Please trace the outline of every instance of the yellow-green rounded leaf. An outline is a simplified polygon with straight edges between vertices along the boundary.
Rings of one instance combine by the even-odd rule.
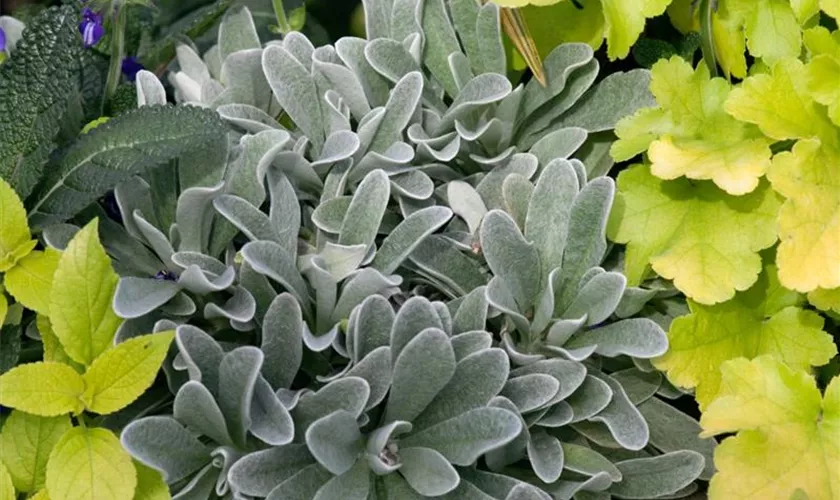
[[[6,272],[21,258],[30,252],[36,243],[32,240],[23,204],[13,188],[4,180],[0,177],[0,272]],[[28,246],[28,250],[24,251]]]
[[[709,498],[748,500],[789,500],[799,489],[808,499],[835,500],[840,489],[840,377],[835,377],[821,397],[813,377],[805,370],[795,370],[768,355],[751,361],[741,358],[723,364],[721,388],[718,398],[707,408],[701,419],[702,438],[725,433],[738,433],[733,437],[726,438],[716,449],[714,459],[718,472],[710,483]]]
[[[65,415],[54,417],[42,417],[15,410],[7,419],[0,435],[0,457],[7,468],[15,486],[19,491],[30,493],[42,489],[45,484],[47,461],[51,451],[56,444],[72,426],[69,416]]]
[[[33,496],[28,499],[30,500],[50,500],[49,496],[46,489],[42,489],[34,495]]]
[[[0,376],[0,405],[37,415],[50,417],[68,413],[80,413],[85,408],[82,399],[85,388],[84,378],[68,365],[52,362],[38,362],[21,365]]]
[[[169,489],[162,476],[159,472],[139,462],[134,461],[134,465],[137,473],[137,485],[134,500],[171,500]]]
[[[0,327],[4,324],[8,311],[8,303],[5,295],[0,291]]]
[[[17,301],[27,308],[41,314],[49,315],[50,303],[49,297],[52,286],[53,277],[61,257],[61,252],[49,248],[44,251],[33,251],[23,258],[5,274],[4,283],[7,290]]]
[[[76,427],[66,433],[53,450],[49,458],[46,479],[47,490],[52,500],[132,500],[137,486],[137,473],[130,457],[113,433],[103,428],[92,428]]]
[[[52,291],[50,295],[50,318],[54,331],[70,357],[75,361],[87,366],[103,352],[111,346],[115,333],[121,322],[112,309],[112,298],[119,278],[98,238],[98,220],[93,220],[73,237],[62,256],[54,275]]]
[[[84,375],[86,387],[83,399],[88,410],[101,414],[108,414],[120,410],[135,400],[152,385],[174,337],[174,332],[169,331],[132,338],[107,351],[95,360]]]
[[[605,21],[605,34],[607,39],[608,57],[612,60],[624,58],[628,55],[631,47],[637,40],[643,31],[647,19],[664,13],[671,0],[601,0]]]
[[[16,500],[16,492],[11,478],[6,468],[2,462],[0,462],[0,500]]]

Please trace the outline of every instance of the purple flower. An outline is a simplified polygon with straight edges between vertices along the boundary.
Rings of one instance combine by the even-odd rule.
[[[128,81],[135,81],[136,75],[140,70],[144,69],[143,65],[134,57],[130,56],[123,59],[121,68],[123,73],[126,77]]]
[[[82,21],[79,26],[79,30],[82,35],[85,47],[91,47],[97,44],[103,36],[104,34],[103,20],[101,14],[94,11],[89,8],[84,8],[82,14]]]
[[[0,26],[0,52],[4,52],[6,50],[6,46],[7,44],[5,31]]]

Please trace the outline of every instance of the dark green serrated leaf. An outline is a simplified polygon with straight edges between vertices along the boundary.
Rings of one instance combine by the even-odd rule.
[[[79,95],[82,46],[78,30],[78,14],[72,6],[47,9],[37,16],[26,29],[13,57],[0,67],[0,177],[6,179],[23,197],[28,196],[39,180],[50,155],[56,146],[55,139],[60,131],[72,97]]]
[[[216,113],[210,110],[192,107],[150,106],[131,111],[113,119],[81,137],[66,153],[58,164],[52,169],[28,202],[31,226],[40,226],[64,220],[76,214],[120,182],[184,155],[193,154],[214,144],[225,141],[226,127]]]

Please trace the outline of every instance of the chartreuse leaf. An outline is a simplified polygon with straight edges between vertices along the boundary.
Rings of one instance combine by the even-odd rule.
[[[93,362],[83,377],[86,385],[83,400],[88,410],[101,414],[108,414],[120,410],[135,400],[151,386],[174,338],[174,331],[169,331],[132,338],[106,351]]]
[[[806,371],[796,370],[769,356],[764,356],[754,360],[738,359],[723,364],[721,391],[702,416],[703,437],[737,432],[736,436],[725,439],[716,449],[715,460],[718,472],[710,483],[709,498],[788,500],[799,489],[811,499],[834,499],[840,496],[840,417],[840,378],[835,378],[828,386],[822,398],[814,380]]]
[[[70,365],[80,373],[84,372],[84,367],[70,358],[67,354],[53,330],[48,317],[40,314],[36,318],[36,325],[42,341],[44,351],[43,360],[56,362]]]
[[[4,324],[8,311],[8,303],[5,295],[0,290],[0,327]]]
[[[816,307],[824,311],[831,311],[837,314],[840,314],[840,288],[830,289],[832,290],[822,289],[818,289],[808,293],[808,298],[809,302]]]
[[[44,251],[33,251],[20,260],[5,274],[4,283],[7,291],[21,304],[27,308],[41,314],[49,315],[50,305],[49,300],[53,277],[62,254],[56,250],[48,248]]]
[[[651,89],[660,107],[642,109],[632,116],[621,120],[615,129],[619,139],[612,147],[612,153],[616,160],[627,160],[647,149],[653,175],[665,179],[675,179],[682,176],[701,180],[708,179],[730,194],[739,195],[751,192],[758,187],[760,179],[770,167],[771,143],[755,126],[738,121],[723,109],[732,88],[723,78],[710,78],[708,67],[700,63],[695,71],[690,64],[677,55],[668,60],[661,60],[652,67]]]
[[[85,388],[83,378],[70,366],[53,362],[38,362],[21,365],[0,376],[0,405],[42,416],[55,416],[67,413],[80,413],[84,408],[81,398]]]
[[[726,0],[722,2],[737,22],[736,27],[743,29],[749,51],[754,57],[763,59],[771,64],[782,58],[799,55],[802,41],[800,23],[792,6],[795,2],[788,0]]]
[[[47,468],[46,481],[47,490],[52,500],[84,499],[89,500],[132,500],[137,486],[137,473],[130,457],[120,444],[119,440],[111,431],[101,428],[76,427],[66,433],[55,447],[50,455]]]
[[[50,500],[49,497],[48,493],[46,489],[42,489],[30,498],[29,500]]]
[[[622,59],[628,55],[631,47],[643,32],[646,20],[664,13],[671,0],[593,0],[574,2],[570,0],[492,0],[502,7],[524,7],[525,19],[542,56],[562,42],[585,42],[597,50],[605,36],[607,43],[607,53],[610,60]]]
[[[618,178],[619,191],[607,229],[611,240],[628,244],[625,265],[629,286],[638,285],[645,278],[648,264],[661,276],[673,280],[676,287],[695,301],[702,304],[713,304],[733,298],[736,290],[746,290],[754,284],[761,271],[761,259],[757,252],[773,245],[776,240],[776,218],[780,203],[775,194],[764,181],[750,194],[737,197],[727,195],[708,182],[691,182],[685,179],[663,181],[652,176],[645,165],[637,165],[621,173]]]
[[[54,446],[72,426],[69,416],[65,415],[54,417],[43,417],[16,410],[12,412],[4,424],[0,438],[1,459],[6,466],[17,490],[27,493],[38,491],[44,487],[48,457]]]
[[[806,370],[826,363],[838,352],[830,335],[823,331],[823,319],[819,314],[800,308],[805,299],[799,294],[784,289],[778,281],[775,266],[768,266],[754,286],[747,291],[738,293],[733,300],[713,306],[704,306],[689,300],[690,315],[677,318],[672,322],[669,333],[669,352],[654,362],[657,368],[666,371],[671,382],[680,387],[696,389],[696,398],[702,409],[712,401],[720,388],[721,379],[720,368],[726,361],[742,357],[750,359],[763,355],[770,355],[796,369]]]
[[[835,172],[840,156],[838,150],[813,139],[798,141],[792,151],[778,154],[775,158],[768,176],[775,190],[788,198],[779,212],[779,234],[781,242],[777,252],[780,282],[790,289],[804,292],[819,289],[832,289],[840,287],[840,194],[840,181]]]
[[[725,105],[726,111],[739,120],[756,124],[765,135],[775,140],[800,139],[816,137],[833,144],[837,144],[837,133],[834,126],[827,117],[825,110],[814,101],[808,91],[806,67],[795,58],[784,59],[773,65],[769,73],[754,75],[744,81],[742,85],[731,92]]]
[[[137,486],[133,500],[167,500],[171,499],[169,489],[161,474],[156,470],[146,466],[137,461],[133,461],[137,476]]]
[[[627,56],[631,47],[636,41],[644,29],[646,19],[657,16],[663,13],[671,0],[601,0],[605,21],[605,34],[607,41],[607,54],[611,60],[620,59]]]
[[[0,272],[6,272],[20,259],[27,255],[32,249],[36,243],[31,237],[24,207],[20,199],[12,188],[4,179],[0,178]]]
[[[121,321],[112,310],[112,300],[119,278],[111,266],[111,262],[99,241],[97,220],[93,220],[75,235],[68,245],[55,272],[50,299],[50,320],[54,331],[69,356],[75,361],[87,366],[110,346]]]
[[[840,41],[837,37],[838,32],[830,33],[826,28],[819,26],[804,32],[804,40],[811,57],[805,68],[808,90],[815,101],[828,107],[828,113],[832,121],[836,124],[840,124],[840,75]]]
[[[15,488],[9,473],[4,464],[0,461],[0,500],[15,500],[16,498]]]

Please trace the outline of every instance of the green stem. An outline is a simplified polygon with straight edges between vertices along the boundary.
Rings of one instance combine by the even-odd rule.
[[[717,8],[717,0],[700,0],[700,20],[701,46],[703,59],[710,71],[712,77],[718,76],[718,66],[716,60],[714,39],[713,36],[713,15]]]
[[[126,9],[117,7],[116,17],[114,21],[111,44],[111,56],[108,74],[101,109],[102,114],[104,115],[107,103],[111,100],[119,85],[121,76],[122,67],[122,63],[125,56],[125,37]]]
[[[283,4],[283,0],[272,0],[274,10],[277,21],[278,27],[281,33],[285,34],[291,32],[292,30],[291,26],[289,25],[288,21]]]

